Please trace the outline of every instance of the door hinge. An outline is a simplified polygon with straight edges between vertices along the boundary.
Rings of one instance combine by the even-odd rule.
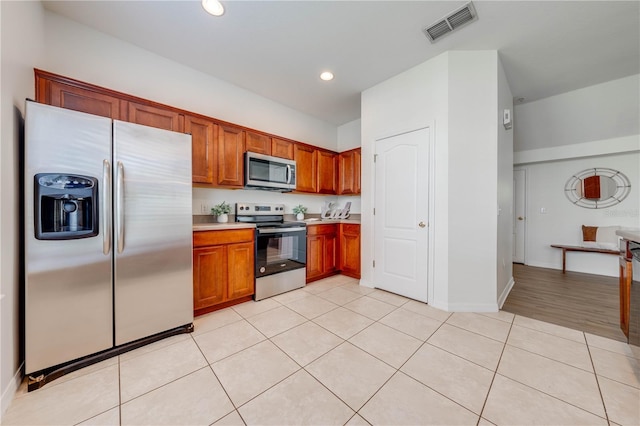
[[[375,269],[375,260],[373,260],[373,266]]]
[[[376,209],[374,207],[373,209],[373,215],[377,214],[376,213]]]
[[[374,154],[374,164],[377,160],[378,154]]]

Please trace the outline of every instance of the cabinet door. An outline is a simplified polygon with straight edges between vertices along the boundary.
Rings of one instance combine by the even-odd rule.
[[[226,298],[225,290],[227,286],[227,253],[224,245],[193,249],[193,273],[194,281],[193,285],[194,309],[199,309],[208,307],[223,302]]]
[[[254,295],[254,242],[230,244],[227,246],[228,256],[228,300]]]
[[[360,278],[360,255],[361,251],[360,244],[360,225],[354,224],[340,224],[340,261],[339,268],[343,274],[356,278]]]
[[[339,177],[338,194],[343,195],[360,194],[360,181],[361,153],[360,149],[343,152],[339,154],[339,168],[338,173]]]
[[[337,155],[331,152],[318,150],[317,158],[318,164],[318,193],[329,194],[336,194],[337,186]]]
[[[244,169],[243,165],[244,143],[245,132],[242,129],[230,126],[218,125],[216,144],[217,145],[215,150],[216,156],[214,161],[216,170],[216,185],[240,188],[243,188],[243,177]]]
[[[129,102],[128,107],[128,121],[134,123],[167,130],[179,132],[183,132],[184,128],[184,117],[176,111],[147,105],[140,104],[133,102]]]
[[[295,144],[294,149],[294,156],[296,163],[296,191],[317,193],[317,150],[313,148],[303,145]]]
[[[337,233],[333,233],[325,236],[324,247],[324,266],[323,270],[324,274],[331,274],[338,270],[338,258],[339,254],[338,237]]]
[[[112,96],[80,88],[54,81],[47,80],[43,86],[48,93],[38,94],[38,101],[44,103],[59,107],[115,119],[126,119],[127,102]]]
[[[213,184],[213,158],[215,127],[217,126],[211,121],[196,117],[185,116],[185,133],[191,134],[192,138],[192,179],[193,183],[202,183]]]
[[[246,131],[246,151],[248,151],[267,155],[271,155],[271,139],[269,136],[262,134]]]
[[[324,236],[322,235],[307,236],[307,254],[306,277],[308,281],[323,275],[324,271]]]
[[[630,305],[632,278],[631,274],[632,272],[632,262],[620,256],[619,261],[619,290],[620,312],[620,328],[628,339],[629,336]]]
[[[271,155],[282,158],[293,160],[294,158],[294,143],[280,139],[276,138],[271,138]]]

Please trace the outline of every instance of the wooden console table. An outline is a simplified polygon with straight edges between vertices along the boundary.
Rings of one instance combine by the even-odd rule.
[[[620,254],[619,250],[612,250],[599,248],[585,247],[578,246],[560,245],[551,245],[551,247],[556,248],[562,249],[562,272],[565,273],[566,271],[566,252],[569,251],[580,252],[584,252],[601,253],[614,255],[618,256]]]

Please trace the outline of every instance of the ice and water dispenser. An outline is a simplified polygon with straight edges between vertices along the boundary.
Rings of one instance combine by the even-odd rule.
[[[35,212],[35,238],[41,240],[56,240],[75,239],[91,237],[98,235],[98,182],[96,178],[86,176],[55,173],[36,174],[34,178]]]

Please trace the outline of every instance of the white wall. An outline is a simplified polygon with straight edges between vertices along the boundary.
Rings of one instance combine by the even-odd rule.
[[[23,124],[25,97],[34,98],[33,66],[38,64],[42,54],[43,32],[43,11],[40,2],[20,2],[0,1],[1,55],[0,100],[1,104],[0,183],[2,197],[0,197],[0,374],[0,390],[1,394],[0,419],[11,401],[21,378],[20,370],[22,362],[20,332],[21,292],[20,239],[20,219],[19,168],[21,136]]]
[[[515,106],[515,134],[514,139],[515,151],[524,151],[556,146],[576,144],[640,134],[640,75],[634,75],[543,99],[538,101],[523,104]]]
[[[497,274],[496,269],[497,237],[498,125],[498,60],[497,51],[449,52],[449,136],[448,140],[449,154],[448,186],[449,196],[449,225],[448,229],[449,253],[448,310],[483,311],[497,310],[496,297]]]
[[[435,177],[439,190],[435,195],[435,203],[438,208],[434,216],[429,218],[431,232],[433,232],[434,244],[429,249],[434,253],[435,259],[431,272],[432,282],[430,301],[442,301],[440,305],[446,305],[447,298],[448,248],[447,226],[448,222],[448,149],[447,145],[448,119],[447,111],[448,107],[448,54],[444,53],[433,59],[408,70],[363,92],[361,100],[362,162],[362,178],[361,257],[362,261],[361,284],[369,286],[374,286],[374,271],[372,265],[374,249],[373,244],[374,170],[373,157],[375,140],[408,131],[431,126],[435,141],[433,154],[436,163]]]
[[[580,245],[582,239],[581,226],[609,226],[640,227],[640,152],[636,152],[539,163],[519,166],[527,171],[527,234],[525,250],[525,261],[526,265],[557,269],[562,269],[561,250],[548,247],[552,244]],[[632,191],[624,201],[616,206],[604,209],[588,209],[573,205],[564,194],[564,185],[573,174],[592,167],[612,168],[623,172],[632,182]],[[618,276],[618,260],[615,256],[584,253],[568,253],[567,258],[567,270],[601,275]],[[543,207],[547,213],[540,213]]]
[[[42,66],[45,70],[151,100],[299,141],[333,150],[337,149],[337,131],[336,126],[311,117],[245,90],[167,59],[105,34],[101,33],[56,14],[47,11],[45,15],[46,58]]]
[[[497,310],[497,246],[501,244],[501,250],[510,250],[505,244],[497,241],[498,173],[498,59],[496,51],[456,52],[445,53],[363,92],[362,97],[362,140],[363,162],[362,223],[362,284],[375,285],[371,262],[373,258],[373,206],[374,176],[372,159],[375,139],[431,125],[435,138],[434,163],[435,193],[433,216],[429,218],[432,244],[429,248],[434,257],[431,267],[431,285],[429,303],[442,309],[488,311]],[[504,148],[508,149],[509,136],[503,141]],[[506,220],[501,226],[509,226]],[[468,247],[474,247],[472,255]],[[504,90],[505,78],[501,83]]]
[[[360,147],[361,145],[361,121],[362,120],[358,119],[345,124],[338,127],[337,132],[337,151],[341,152]]]
[[[514,160],[515,167],[527,170],[527,208],[525,261],[527,265],[562,269],[560,250],[549,248],[550,244],[579,244],[581,240],[581,225],[640,227],[640,74],[550,97],[539,101],[514,106],[515,149]],[[622,203],[612,208],[592,210],[574,206],[564,196],[563,188],[570,176],[589,167],[608,167],[622,171],[631,181],[633,193]],[[613,256],[576,253],[567,255],[567,270],[613,276],[617,275],[617,259]],[[547,209],[545,214],[540,213],[541,208]]]
[[[250,202],[280,203],[285,204],[285,214],[293,214],[292,210],[294,206],[301,204],[308,208],[308,213],[320,214],[322,206],[326,202],[338,202],[340,206],[344,206],[346,201],[352,201],[350,213],[360,213],[360,205],[358,201],[360,197],[345,197],[318,195],[311,195],[288,193],[282,193],[259,190],[241,190],[198,188],[193,188],[193,211],[195,215],[206,214],[210,214],[210,209],[213,205],[218,204],[225,200],[227,203]],[[206,204],[206,212],[202,213],[200,210],[202,204]]]
[[[501,62],[498,62],[498,109],[497,114],[498,120],[497,127],[498,139],[497,162],[498,182],[497,195],[498,199],[497,236],[497,286],[496,293],[499,307],[502,306],[514,284],[512,259],[513,251],[513,221],[514,217],[513,210],[513,143],[514,133],[513,129],[505,129],[502,123],[501,117],[504,109],[510,109],[513,118],[513,97],[506,78]]]

